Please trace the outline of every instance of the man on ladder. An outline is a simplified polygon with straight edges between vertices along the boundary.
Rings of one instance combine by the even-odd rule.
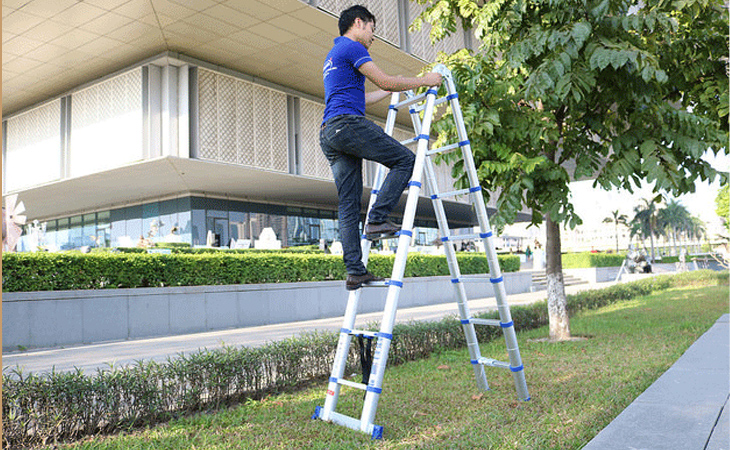
[[[427,73],[423,77],[411,78],[387,75],[373,62],[368,51],[373,42],[376,23],[375,17],[365,7],[357,5],[343,11],[339,19],[340,36],[334,40],[334,46],[327,56],[323,69],[323,77],[326,105],[320,133],[322,151],[329,161],[339,196],[338,217],[343,250],[343,258],[348,275],[346,282],[346,290],[356,290],[366,283],[383,280],[369,273],[362,261],[359,225],[363,184],[362,179],[362,159],[376,161],[390,169],[368,217],[364,232],[369,237],[394,234],[400,227],[388,220],[388,216],[397,204],[412,175],[415,157],[411,151],[387,134],[377,125],[365,118],[365,105],[382,100],[392,92],[401,92],[425,86],[440,86],[443,77],[438,73]],[[365,94],[364,83],[366,77],[381,89]]]

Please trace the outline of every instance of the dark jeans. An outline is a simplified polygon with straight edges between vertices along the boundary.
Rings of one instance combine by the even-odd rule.
[[[362,262],[359,222],[363,189],[362,172],[362,159],[376,161],[390,169],[377,196],[376,201],[369,214],[368,222],[379,223],[385,221],[398,202],[411,177],[416,156],[396,140],[385,133],[383,129],[364,117],[352,115],[343,115],[329,119],[320,130],[320,142],[323,153],[328,159],[334,176],[339,198],[338,216],[343,249],[343,258],[348,274],[355,275],[365,274],[366,270]]]

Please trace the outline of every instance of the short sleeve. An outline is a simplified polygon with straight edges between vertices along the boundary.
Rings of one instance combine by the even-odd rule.
[[[353,67],[358,68],[366,62],[373,61],[368,51],[361,43],[357,42],[353,42],[348,50],[348,54]]]

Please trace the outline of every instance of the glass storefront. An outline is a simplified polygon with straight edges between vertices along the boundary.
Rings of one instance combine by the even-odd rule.
[[[102,247],[136,247],[143,239],[154,243],[165,242],[177,242],[188,243],[195,247],[211,246],[220,247],[253,248],[264,230],[270,227],[283,247],[306,245],[319,245],[323,240],[329,244],[340,238],[336,211],[262,204],[229,200],[197,197],[184,197],[52,220],[45,222],[45,232],[31,233],[28,227],[18,245],[18,251],[33,251],[38,247],[52,251]],[[437,229],[419,226],[414,234],[414,245],[430,245],[437,237]]]

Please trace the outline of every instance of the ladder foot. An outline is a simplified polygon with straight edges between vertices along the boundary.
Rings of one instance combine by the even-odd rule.
[[[383,427],[378,425],[374,425],[374,426],[371,438],[373,440],[382,440],[383,434]]]
[[[322,406],[317,406],[316,405],[315,410],[314,414],[311,417],[312,420],[316,420],[320,418],[320,414],[322,409]]]

